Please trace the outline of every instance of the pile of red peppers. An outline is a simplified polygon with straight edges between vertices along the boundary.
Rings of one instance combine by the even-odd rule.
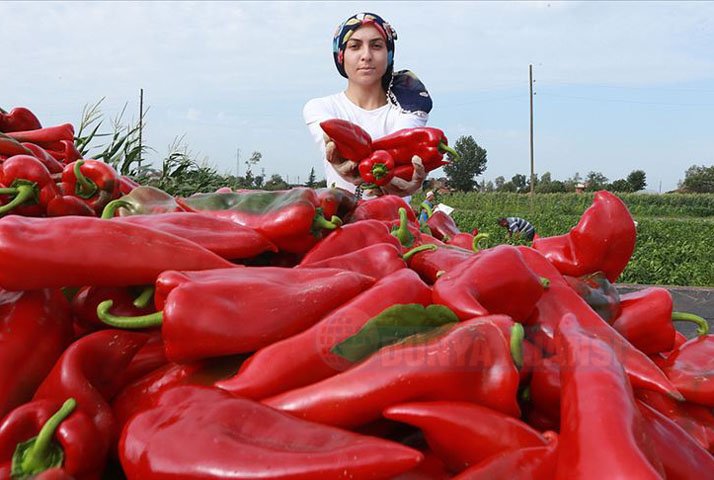
[[[16,107],[8,113],[0,108],[0,216],[15,215],[40,217],[77,216],[100,216],[105,206],[111,201],[128,192],[138,185],[130,179],[117,173],[111,165],[94,159],[85,159],[75,145],[74,127],[68,123],[44,128],[37,117],[28,108]]]
[[[141,186],[105,204],[100,214],[39,218],[14,212],[0,220],[0,479],[118,479],[436,479],[711,478],[714,471],[714,339],[702,318],[674,310],[670,292],[657,286],[620,296],[613,286],[628,263],[637,239],[633,221],[624,203],[610,192],[599,192],[576,226],[562,236],[539,238],[532,246],[479,248],[477,234],[461,232],[451,220],[434,215],[421,226],[409,205],[394,195],[363,201],[340,189],[219,192],[176,198],[156,189]],[[0,129],[40,130],[22,109],[0,116]],[[674,327],[675,320],[696,322],[699,335],[687,340]],[[42,198],[41,175],[16,174]],[[16,171],[17,155],[2,162],[6,176]],[[75,173],[73,192],[83,191]]]

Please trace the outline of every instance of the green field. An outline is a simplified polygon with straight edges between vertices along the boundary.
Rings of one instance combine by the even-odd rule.
[[[633,217],[638,223],[638,236],[634,255],[617,283],[633,283],[653,285],[678,285],[714,287],[714,194],[676,194],[660,195],[638,194],[617,195],[627,204]],[[561,235],[576,225],[581,215],[592,204],[593,194],[540,194],[531,199],[529,195],[505,193],[456,193],[441,196],[438,200],[456,209],[452,215],[461,231],[469,231],[476,228],[491,235],[490,245],[509,242],[504,229],[496,225],[496,218],[503,216],[519,216],[527,219],[535,225],[540,236]],[[418,205],[422,198],[415,198],[413,204]]]

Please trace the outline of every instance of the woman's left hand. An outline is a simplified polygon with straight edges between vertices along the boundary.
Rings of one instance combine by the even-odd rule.
[[[401,197],[410,195],[420,190],[426,177],[425,169],[421,158],[416,155],[412,157],[412,164],[414,167],[414,172],[410,181],[395,176],[387,185],[381,187],[382,193],[390,195],[396,195]]]

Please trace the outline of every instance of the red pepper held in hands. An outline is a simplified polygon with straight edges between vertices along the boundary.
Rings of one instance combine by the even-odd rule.
[[[373,151],[372,144],[372,140],[369,134],[357,125],[345,120],[339,119],[330,119],[320,123],[321,127],[328,137],[334,142],[340,156],[348,160],[359,162],[370,155]]]
[[[374,185],[379,187],[388,184],[394,176],[394,162],[390,155],[385,151],[381,150],[377,150],[360,162],[358,168],[361,177],[367,184]]]
[[[459,154],[448,145],[448,141],[442,130],[431,127],[415,127],[400,130],[388,135],[372,141],[372,150],[385,150],[391,155],[396,165],[409,165],[415,155],[420,157],[427,171],[435,169],[446,163],[443,159],[443,154],[448,153],[454,158],[459,158]]]

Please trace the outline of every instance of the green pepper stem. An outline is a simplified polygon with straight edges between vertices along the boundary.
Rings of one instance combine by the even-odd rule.
[[[544,289],[549,289],[551,283],[549,279],[545,277],[540,277],[539,279],[540,283]]]
[[[433,244],[424,244],[413,248],[403,254],[402,257],[405,261],[409,260],[413,255],[422,251],[426,251],[427,250],[432,251],[437,249],[437,246]]]
[[[120,199],[109,201],[102,211],[101,219],[110,219],[115,216],[116,212],[119,208],[126,208],[131,209],[132,205],[128,202],[124,200]]]
[[[52,415],[42,427],[31,447],[25,453],[22,459],[21,466],[23,471],[29,473],[38,473],[50,468],[50,451],[52,444],[52,440],[56,431],[59,426],[74,410],[76,406],[76,400],[73,398],[68,398],[56,413]]]
[[[523,350],[524,330],[523,326],[519,323],[515,323],[511,328],[510,345],[511,355],[513,359],[514,363],[520,370],[523,366]]]
[[[487,233],[478,233],[478,234],[474,236],[472,243],[472,250],[475,252],[479,252],[480,248],[479,245],[479,241],[487,239],[491,236]]]
[[[440,142],[438,146],[438,148],[440,151],[448,153],[451,158],[455,159],[459,159],[461,158],[459,153],[451,147],[446,144],[447,143],[441,142]]]
[[[408,217],[406,209],[400,206],[399,211],[400,222],[399,227],[391,232],[400,242],[404,246],[412,246],[414,238],[408,228]]]
[[[8,190],[15,190],[16,195],[11,201],[4,205],[0,206],[0,216],[12,211],[13,209],[26,203],[32,199],[36,199],[36,191],[34,185],[22,184]]]
[[[147,286],[141,293],[133,302],[133,305],[138,308],[143,308],[147,306],[153,297],[155,290],[154,286]]]
[[[692,322],[698,325],[696,331],[698,336],[705,335],[709,332],[709,326],[707,321],[703,318],[697,315],[689,313],[683,312],[672,312],[672,321],[685,321]]]
[[[371,172],[374,177],[378,180],[382,178],[387,175],[388,175],[389,171],[389,170],[385,164],[379,163],[374,165],[373,166]]]
[[[335,229],[342,225],[342,220],[336,216],[332,216],[330,220],[325,219],[321,212],[317,212],[313,220],[313,229],[317,230],[322,229],[334,230]]]
[[[155,327],[162,325],[163,319],[163,312],[161,311],[149,314],[143,316],[129,317],[112,315],[109,311],[113,305],[113,300],[107,300],[100,303],[97,307],[97,316],[102,322],[115,328],[130,329],[139,329]]]
[[[85,176],[81,170],[81,166],[85,163],[84,160],[77,160],[74,165],[73,170],[76,182],[75,185],[75,193],[79,198],[89,199],[97,192],[98,188],[95,182]]]

